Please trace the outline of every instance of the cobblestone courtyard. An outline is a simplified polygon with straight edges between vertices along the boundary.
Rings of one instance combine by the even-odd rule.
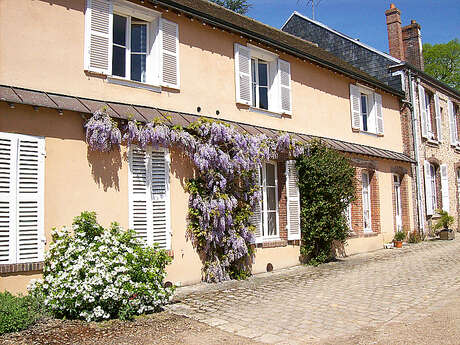
[[[225,331],[266,343],[301,344],[351,336],[371,327],[380,327],[393,322],[411,322],[427,317],[449,302],[449,297],[460,290],[460,240],[426,242],[401,249],[383,250],[373,253],[354,256],[318,267],[298,267],[273,273],[262,274],[243,282],[231,282],[215,285],[202,285],[180,288],[175,296],[176,302],[167,308],[173,313],[184,315]]]

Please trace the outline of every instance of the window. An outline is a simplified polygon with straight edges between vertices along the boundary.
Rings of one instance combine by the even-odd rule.
[[[277,164],[268,162],[263,165],[261,173],[263,190],[262,211],[262,236],[265,238],[273,238],[279,237],[278,224],[278,194],[277,171]]]
[[[401,192],[401,179],[399,175],[393,175],[394,196],[395,198],[395,206],[396,226],[396,230],[398,231],[402,231],[402,213]]]
[[[368,115],[369,117],[368,108],[368,95],[363,93],[361,93],[361,114],[362,130],[367,132],[368,130]]]
[[[455,146],[460,147],[459,130],[459,126],[460,124],[458,120],[458,106],[452,102],[453,101],[448,100],[448,111],[449,115],[450,131],[450,141],[452,146]]]
[[[31,136],[5,133],[0,133],[0,258],[0,264],[6,264],[36,262],[43,261],[45,239],[44,234],[44,213],[43,209],[44,201],[44,138]]]
[[[371,223],[371,209],[370,186],[370,182],[369,175],[367,172],[363,172],[362,175],[362,193],[363,215],[363,227],[365,232],[372,232]]]
[[[424,161],[425,183],[425,197],[427,213],[428,216],[433,215],[435,210],[437,209],[437,192],[436,171],[436,167],[428,161]]]
[[[253,106],[259,108],[268,110],[269,77],[269,73],[268,62],[254,58],[251,60],[252,90],[252,94]]]
[[[350,99],[352,122],[352,129],[358,131],[380,135],[383,135],[384,131],[384,126],[382,108],[382,98],[380,94],[374,92],[366,87],[350,84]]]
[[[460,209],[460,169],[457,169],[457,185],[458,199],[458,203]]]
[[[132,147],[129,154],[129,227],[137,233],[139,238],[143,239],[149,246],[156,242],[162,249],[170,249],[170,203],[169,180],[169,154],[166,150],[158,149],[153,149],[149,147],[144,150],[136,147]]]
[[[160,13],[143,6],[120,0],[111,1],[107,0],[87,0],[85,39],[85,69],[92,72],[106,74],[109,82],[155,90],[155,85],[175,88],[179,88],[178,33],[178,25],[160,17]]]
[[[442,109],[440,106],[439,95],[426,91],[422,85],[419,85],[419,104],[421,117],[422,137],[431,140],[441,142],[442,140]],[[434,113],[433,109],[432,105],[434,105]]]
[[[286,61],[279,59],[277,55],[269,51],[251,45],[245,46],[239,44],[235,44],[235,67],[236,89],[236,102],[242,104],[248,105],[253,110],[260,110],[280,114],[292,114],[291,95],[291,79],[290,64]]]

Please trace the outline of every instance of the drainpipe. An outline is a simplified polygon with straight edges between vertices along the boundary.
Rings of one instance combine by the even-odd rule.
[[[421,185],[422,178],[420,166],[420,160],[418,141],[418,120],[415,116],[415,103],[413,86],[412,81],[413,78],[411,70],[409,68],[408,73],[409,87],[410,99],[412,115],[412,127],[413,137],[414,151],[416,163],[416,172],[417,206],[417,210],[419,221],[419,226],[422,233],[425,233],[424,217],[423,217]],[[415,82],[415,76],[414,79]]]

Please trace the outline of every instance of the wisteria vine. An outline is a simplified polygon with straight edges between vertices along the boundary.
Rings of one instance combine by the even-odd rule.
[[[262,163],[271,159],[277,159],[279,154],[296,157],[303,153],[305,147],[286,133],[281,133],[275,138],[270,138],[263,134],[254,135],[240,132],[232,125],[220,121],[201,118],[185,127],[168,125],[163,121],[157,119],[144,125],[132,119],[123,127],[123,136],[114,122],[104,109],[94,113],[93,117],[85,124],[87,141],[92,150],[107,151],[123,142],[129,146],[135,144],[143,148],[149,145],[168,148],[175,146],[183,150],[193,163],[197,171],[197,177],[187,181],[187,189],[189,193],[188,232],[203,260],[203,280],[209,282],[217,282],[233,279],[241,279],[250,275],[251,260],[253,256],[254,226],[250,224],[250,218],[256,204],[262,196],[256,173]]]

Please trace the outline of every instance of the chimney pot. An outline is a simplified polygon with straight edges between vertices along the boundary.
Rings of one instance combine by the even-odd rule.
[[[411,24],[416,24],[417,23],[415,19],[412,19],[411,22]]]
[[[389,47],[389,51],[392,56],[396,58],[405,61],[404,52],[402,32],[400,10],[393,4],[391,4],[389,9],[385,11],[387,27]]]
[[[395,4],[393,3],[390,4],[390,9],[392,9],[396,8]]]

